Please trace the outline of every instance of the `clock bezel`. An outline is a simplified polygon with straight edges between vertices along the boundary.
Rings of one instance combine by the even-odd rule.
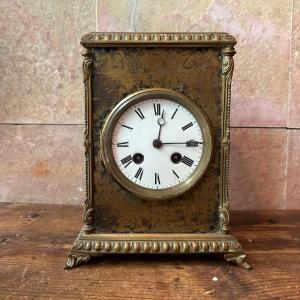
[[[145,199],[169,199],[177,196],[192,188],[204,175],[209,165],[211,158],[213,147],[212,131],[207,117],[201,108],[192,102],[187,96],[171,90],[162,88],[151,88],[149,89],[144,89],[131,94],[126,97],[117,104],[106,118],[101,131],[100,148],[100,155],[105,167],[112,175],[116,181],[129,191],[138,197]],[[184,107],[194,116],[201,129],[203,137],[203,151],[202,156],[196,168],[188,179],[172,187],[161,189],[152,189],[141,186],[128,179],[119,168],[113,156],[112,147],[112,138],[114,129],[120,118],[125,111],[137,103],[151,99],[165,99],[175,102]]]

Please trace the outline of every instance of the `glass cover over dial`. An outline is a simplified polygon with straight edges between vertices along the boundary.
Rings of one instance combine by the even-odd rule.
[[[141,186],[153,189],[162,189],[174,186],[183,181],[187,180],[193,172],[201,159],[203,151],[203,137],[200,126],[195,118],[190,111],[177,103],[170,100],[160,98],[142,101],[128,108],[121,116],[113,131],[112,147],[114,159],[122,173],[130,180]]]

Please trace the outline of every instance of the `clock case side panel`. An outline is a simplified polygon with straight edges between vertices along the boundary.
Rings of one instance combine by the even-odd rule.
[[[117,234],[104,235],[95,233],[93,197],[93,177],[92,170],[93,164],[92,141],[92,76],[93,64],[92,53],[94,44],[86,45],[82,44],[86,47],[86,51],[83,55],[83,66],[85,97],[85,148],[86,192],[84,208],[84,225],[75,241],[64,269],[71,269],[82,263],[89,261],[93,256],[100,256],[104,254],[131,253],[211,253],[223,253],[226,260],[235,263],[241,267],[249,270],[251,267],[245,260],[246,257],[240,245],[233,236],[227,234],[229,229],[229,209],[228,186],[229,160],[230,132],[229,128],[231,85],[233,70],[234,40],[229,44],[222,46],[222,135],[221,158],[221,174],[220,194],[221,196],[219,208],[220,218],[219,230],[215,233],[197,234],[191,234],[187,236],[180,234],[157,234],[155,238],[150,234],[129,234],[125,236]]]

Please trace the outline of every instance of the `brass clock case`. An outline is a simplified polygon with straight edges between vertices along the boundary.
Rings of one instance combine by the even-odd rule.
[[[168,89],[156,88],[151,88],[138,91],[129,95],[118,103],[107,117],[104,124],[101,132],[100,149],[101,149],[100,154],[106,168],[121,185],[134,194],[139,197],[149,199],[168,199],[180,195],[192,187],[203,175],[209,164],[212,151],[212,133],[206,116],[199,106],[197,106],[187,97],[177,92]],[[140,186],[129,180],[121,171],[118,167],[112,152],[112,139],[113,131],[119,119],[128,108],[142,101],[148,100],[150,99],[166,99],[177,103],[190,111],[197,121],[201,130],[203,137],[203,151],[201,159],[196,168],[188,179],[176,185],[169,188],[159,189],[151,189]]]
[[[83,63],[83,74],[85,101],[85,167],[86,189],[84,205],[84,224],[74,243],[65,267],[67,270],[88,261],[93,257],[109,254],[223,254],[225,259],[247,269],[251,268],[241,246],[233,236],[228,234],[230,219],[228,182],[229,178],[230,125],[230,103],[236,39],[229,34],[223,32],[169,33],[92,32],[83,36],[81,43],[85,49]],[[200,124],[206,145],[202,160],[192,175],[185,183],[166,190],[149,191],[128,181],[118,168],[112,155],[111,142],[111,134],[118,119],[127,108],[141,100],[152,98],[156,95],[178,102],[191,112]],[[106,119],[107,111],[114,107]],[[130,95],[121,101],[124,95]],[[139,199],[146,197],[153,200]],[[172,199],[160,201],[171,197]]]

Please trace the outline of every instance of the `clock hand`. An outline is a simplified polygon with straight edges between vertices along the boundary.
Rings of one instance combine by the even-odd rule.
[[[165,123],[164,115],[164,111],[163,109],[161,116],[157,121],[157,122],[159,126],[159,131],[157,140],[160,140],[161,130],[162,127]]]
[[[188,147],[196,147],[200,144],[203,144],[203,142],[199,142],[194,140],[188,140],[190,141],[182,142],[164,142],[161,144],[166,145],[181,144],[183,144],[187,146]]]

